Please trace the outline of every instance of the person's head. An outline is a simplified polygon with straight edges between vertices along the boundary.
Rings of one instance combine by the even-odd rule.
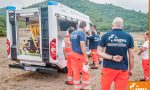
[[[68,34],[71,34],[74,30],[75,32],[75,28],[73,27],[69,27],[67,30]]]
[[[79,25],[79,28],[85,31],[85,29],[87,25],[85,21],[81,21]]]
[[[92,30],[91,32],[92,34],[96,34],[96,31]]]
[[[117,17],[113,20],[112,25],[112,29],[123,29],[123,19],[121,17]]]
[[[97,32],[98,35],[100,35],[100,32]]]
[[[149,32],[148,31],[144,33],[144,38],[145,40],[149,40]]]
[[[96,30],[96,25],[93,25],[92,28],[94,30]]]

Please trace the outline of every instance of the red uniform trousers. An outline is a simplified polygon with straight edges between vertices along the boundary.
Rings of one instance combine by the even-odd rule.
[[[144,60],[143,58],[142,63],[142,65],[144,73],[144,79],[150,78],[149,77],[149,60]]]
[[[67,76],[68,81],[72,81],[73,83],[73,72],[71,64],[71,55],[68,55],[67,58],[67,67],[68,71]]]
[[[114,90],[127,90],[128,80],[128,71],[117,70],[109,68],[103,68],[102,71],[102,77],[101,82],[102,90],[110,90],[110,85],[111,87],[112,82],[114,82],[114,86],[115,86]]]
[[[85,59],[84,56],[73,52],[71,55],[72,56],[71,63],[73,71],[73,76],[75,88],[75,90],[80,90],[82,88],[88,90],[89,90],[90,86],[90,76],[89,72],[87,72],[83,71],[83,63],[85,63]],[[82,76],[82,84],[81,84],[80,80],[81,82],[81,74]]]
[[[97,49],[92,49],[91,52],[92,59],[96,65],[97,63],[98,65],[99,61],[98,58],[99,60],[99,57],[97,53]]]

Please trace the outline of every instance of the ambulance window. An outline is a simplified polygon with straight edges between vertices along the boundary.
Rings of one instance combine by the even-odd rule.
[[[73,21],[62,20],[58,19],[58,27],[59,31],[65,31],[70,27],[75,27],[73,28],[77,29],[77,22]]]

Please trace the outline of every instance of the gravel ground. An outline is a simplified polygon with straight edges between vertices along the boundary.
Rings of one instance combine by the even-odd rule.
[[[12,61],[11,61],[7,58],[6,47],[6,43],[5,45],[6,39],[7,38],[0,38],[0,90],[73,90],[73,86],[69,86],[64,84],[64,82],[66,79],[66,74],[62,73],[54,74],[53,72],[52,74],[38,73],[29,72],[17,69],[13,69],[8,67],[8,64],[16,63]],[[143,74],[141,64],[141,58],[139,57],[135,54],[136,58],[135,62],[134,73],[132,77],[130,77],[130,81],[139,81],[143,76]],[[91,86],[92,90],[100,90],[100,83],[99,85],[101,74],[100,76],[102,66],[99,66],[101,67],[97,70],[91,70]],[[138,36],[139,40],[140,39],[143,38]],[[112,86],[113,88],[113,85]]]

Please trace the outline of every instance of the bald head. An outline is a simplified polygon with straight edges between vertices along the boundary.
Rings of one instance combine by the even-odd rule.
[[[113,20],[112,25],[113,29],[118,28],[118,29],[122,29],[123,27],[123,19],[121,17],[117,17]]]

